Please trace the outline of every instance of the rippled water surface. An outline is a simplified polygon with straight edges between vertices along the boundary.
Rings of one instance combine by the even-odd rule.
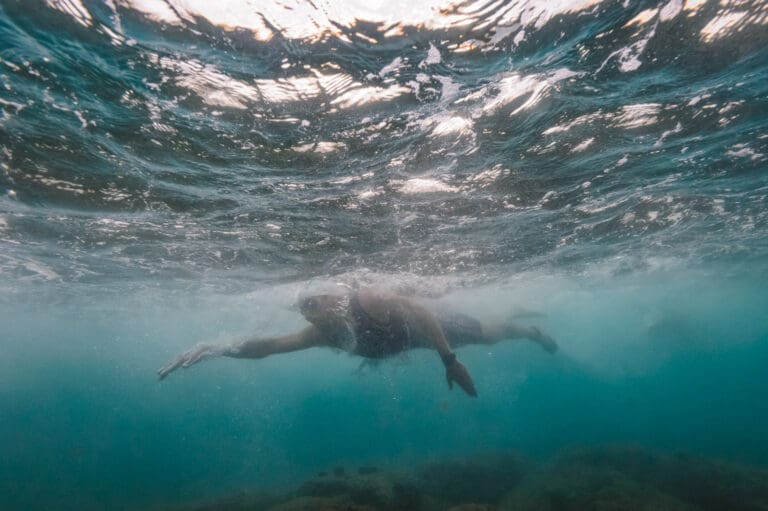
[[[0,423],[0,506],[4,509],[145,509],[220,496],[247,487],[288,486],[318,470],[345,463],[418,464],[442,455],[511,449],[542,457],[574,444],[628,443],[761,465],[768,463],[765,363],[768,358],[768,3],[758,0],[393,1],[0,0]],[[467,348],[461,357],[472,369],[481,397],[474,401],[447,390],[435,355],[417,353],[358,371],[359,360],[317,350],[252,362],[217,360],[158,384],[153,373],[168,357],[196,342],[245,334],[289,332],[304,324],[292,304],[305,289],[340,282],[383,286],[480,315],[517,312],[556,337],[562,349],[553,358],[524,343]]]

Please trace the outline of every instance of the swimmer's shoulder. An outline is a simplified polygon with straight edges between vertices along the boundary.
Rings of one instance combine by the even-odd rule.
[[[391,315],[394,308],[400,306],[404,298],[398,295],[379,288],[362,288],[356,291],[356,295],[358,302],[365,312],[375,319],[381,321],[387,320]]]

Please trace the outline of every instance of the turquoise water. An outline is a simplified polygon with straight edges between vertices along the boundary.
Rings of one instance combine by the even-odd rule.
[[[526,2],[383,4],[377,8],[342,2],[230,3],[215,8],[193,0],[165,2],[0,1],[0,509],[156,509],[218,499],[252,489],[287,491],[321,471],[366,466],[396,471],[456,457],[513,452],[542,464],[572,449],[621,445],[672,456],[678,453],[765,471],[768,462],[766,374],[768,363],[768,58],[765,2]],[[431,307],[450,307],[480,318],[514,316],[551,334],[561,347],[554,357],[527,340],[462,348],[458,355],[473,375],[479,399],[448,391],[438,356],[416,350],[373,365],[331,350],[315,349],[258,360],[213,359],[157,382],[156,369],[196,342],[288,333],[306,325],[294,306],[299,295],[339,283],[371,285],[415,296]],[[713,500],[709,509],[733,509]],[[759,499],[742,509],[761,509]]]

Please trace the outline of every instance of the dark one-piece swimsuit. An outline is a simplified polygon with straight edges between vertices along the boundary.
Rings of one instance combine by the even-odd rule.
[[[362,306],[356,293],[351,295],[349,303],[349,311],[354,323],[353,327],[356,338],[355,354],[369,358],[384,358],[403,351],[409,348],[411,343],[411,336],[407,325],[402,315],[391,315],[388,321],[384,322],[378,320],[371,316]]]
[[[349,303],[349,310],[354,323],[353,328],[356,340],[355,354],[370,358],[384,358],[414,347],[430,347],[428,342],[423,339],[414,338],[411,333],[402,315],[391,315],[388,321],[384,322],[378,320],[371,316],[361,305],[357,294],[352,294]],[[438,311],[437,318],[451,347],[455,348],[469,344],[476,344],[482,342],[482,328],[479,321],[462,313]]]

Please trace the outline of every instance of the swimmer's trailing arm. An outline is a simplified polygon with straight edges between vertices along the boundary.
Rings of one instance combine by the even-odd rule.
[[[434,314],[420,305],[402,297],[401,301],[402,309],[408,312],[407,323],[418,331],[424,337],[428,339],[439,354],[446,369],[446,379],[451,390],[455,381],[469,396],[477,397],[477,393],[472,379],[466,367],[458,361],[455,354],[451,351],[450,346],[438,321]]]
[[[187,368],[205,359],[222,356],[236,358],[263,358],[272,354],[283,353],[305,349],[315,346],[322,345],[322,338],[316,327],[310,326],[295,334],[271,338],[252,338],[226,345],[208,344],[201,343],[170,361],[158,371],[158,377],[161,381],[178,368]]]
[[[469,396],[477,397],[477,393],[472,379],[466,367],[457,360],[455,353],[451,353],[447,356],[441,357],[446,368],[446,377],[449,389],[452,389],[454,380]]]

